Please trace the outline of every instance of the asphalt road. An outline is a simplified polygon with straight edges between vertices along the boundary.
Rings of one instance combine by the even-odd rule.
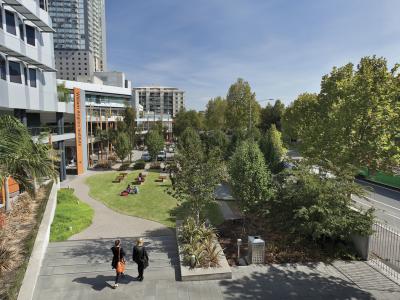
[[[353,197],[353,202],[354,200],[356,206],[366,209],[373,207],[375,208],[375,214],[378,220],[382,223],[391,227],[400,233],[400,191],[398,191],[384,187],[360,180],[356,180],[357,183],[361,185],[366,189],[367,193],[365,198]]]

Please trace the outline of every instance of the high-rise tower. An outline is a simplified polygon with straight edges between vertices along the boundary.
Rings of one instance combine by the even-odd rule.
[[[53,27],[56,31],[54,37],[56,68],[58,71],[57,78],[68,80],[77,80],[79,76],[92,76],[93,72],[106,71],[106,33],[105,10],[105,0],[49,0],[49,13],[52,19]]]

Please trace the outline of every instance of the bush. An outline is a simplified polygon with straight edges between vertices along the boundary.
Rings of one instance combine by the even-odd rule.
[[[95,167],[97,168],[110,169],[111,169],[112,165],[112,162],[108,160],[102,160],[98,161],[98,162]]]
[[[128,169],[130,165],[130,163],[128,162],[124,162],[124,164],[123,162],[119,168],[119,171],[123,171],[128,170]]]
[[[133,168],[136,170],[141,170],[145,168],[146,162],[143,160],[140,160],[136,161]]]
[[[221,251],[217,247],[217,242],[215,229],[211,227],[207,227],[204,223],[197,225],[194,218],[189,217],[183,224],[179,235],[179,239],[182,244],[183,264],[186,265],[193,267],[199,267],[206,268],[219,266],[219,258]],[[193,254],[195,257],[195,265],[191,266],[191,258]]]

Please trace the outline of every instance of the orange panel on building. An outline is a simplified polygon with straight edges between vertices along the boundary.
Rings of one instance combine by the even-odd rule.
[[[75,123],[75,130],[76,152],[76,157],[77,175],[83,174],[84,172],[83,158],[82,141],[83,136],[82,129],[82,124],[81,97],[81,93],[80,89],[76,88],[75,87],[73,91],[74,95],[74,101]]]
[[[9,178],[8,182],[9,190],[9,194],[11,195],[19,192],[20,189],[18,184],[13,178]],[[3,204],[4,204],[5,195],[4,184],[2,184],[0,188],[0,203]]]

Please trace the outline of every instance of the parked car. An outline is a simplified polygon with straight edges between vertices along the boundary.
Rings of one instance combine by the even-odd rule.
[[[151,157],[150,157],[149,153],[144,153],[143,152],[142,157],[141,159],[147,162],[151,161]]]
[[[160,151],[157,156],[157,161],[165,161],[166,159],[166,152],[164,151]]]

